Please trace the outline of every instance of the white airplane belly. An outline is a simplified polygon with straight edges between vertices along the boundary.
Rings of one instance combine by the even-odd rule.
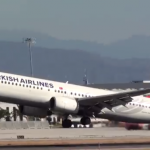
[[[13,88],[12,88],[11,84],[9,88],[9,85],[2,85],[1,83],[0,90],[0,101],[3,102],[23,105],[27,105],[37,107],[46,107],[47,101],[48,103],[51,97],[47,92],[44,92],[39,89],[39,90],[36,89],[24,88],[17,86]]]

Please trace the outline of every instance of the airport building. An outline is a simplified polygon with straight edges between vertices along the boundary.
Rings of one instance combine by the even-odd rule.
[[[137,90],[141,89],[150,88],[150,83],[138,83],[133,82],[129,83],[115,83],[101,84],[90,84],[85,86],[91,87],[105,89],[117,91],[120,90]]]

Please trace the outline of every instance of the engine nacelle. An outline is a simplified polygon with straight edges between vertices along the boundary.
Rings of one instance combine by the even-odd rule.
[[[79,106],[78,102],[74,99],[73,98],[61,97],[52,97],[50,100],[50,107],[53,112],[63,113],[64,115],[64,113],[71,114],[77,114],[79,110]]]
[[[52,115],[52,112],[48,110],[35,107],[25,106],[19,106],[19,110],[21,113],[21,114],[29,116],[40,117],[38,118],[43,118],[49,115]]]

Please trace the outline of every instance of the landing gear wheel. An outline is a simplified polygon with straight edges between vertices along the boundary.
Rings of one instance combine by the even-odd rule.
[[[72,124],[72,121],[68,119],[64,119],[62,122],[62,127],[65,128],[70,128]]]
[[[81,124],[85,126],[86,125],[90,125],[91,123],[91,119],[88,117],[82,117],[80,121]]]

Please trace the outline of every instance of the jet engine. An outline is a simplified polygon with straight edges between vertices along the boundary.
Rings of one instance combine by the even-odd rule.
[[[19,108],[19,112],[20,110],[21,114],[29,116],[39,117],[40,118],[44,118],[44,117],[52,115],[52,112],[48,110],[40,108],[27,106],[21,106],[20,104]]]
[[[50,108],[53,112],[65,114],[65,113],[70,114],[77,114],[79,110],[79,106],[78,102],[74,99],[73,98],[61,97],[52,97],[50,100]]]

